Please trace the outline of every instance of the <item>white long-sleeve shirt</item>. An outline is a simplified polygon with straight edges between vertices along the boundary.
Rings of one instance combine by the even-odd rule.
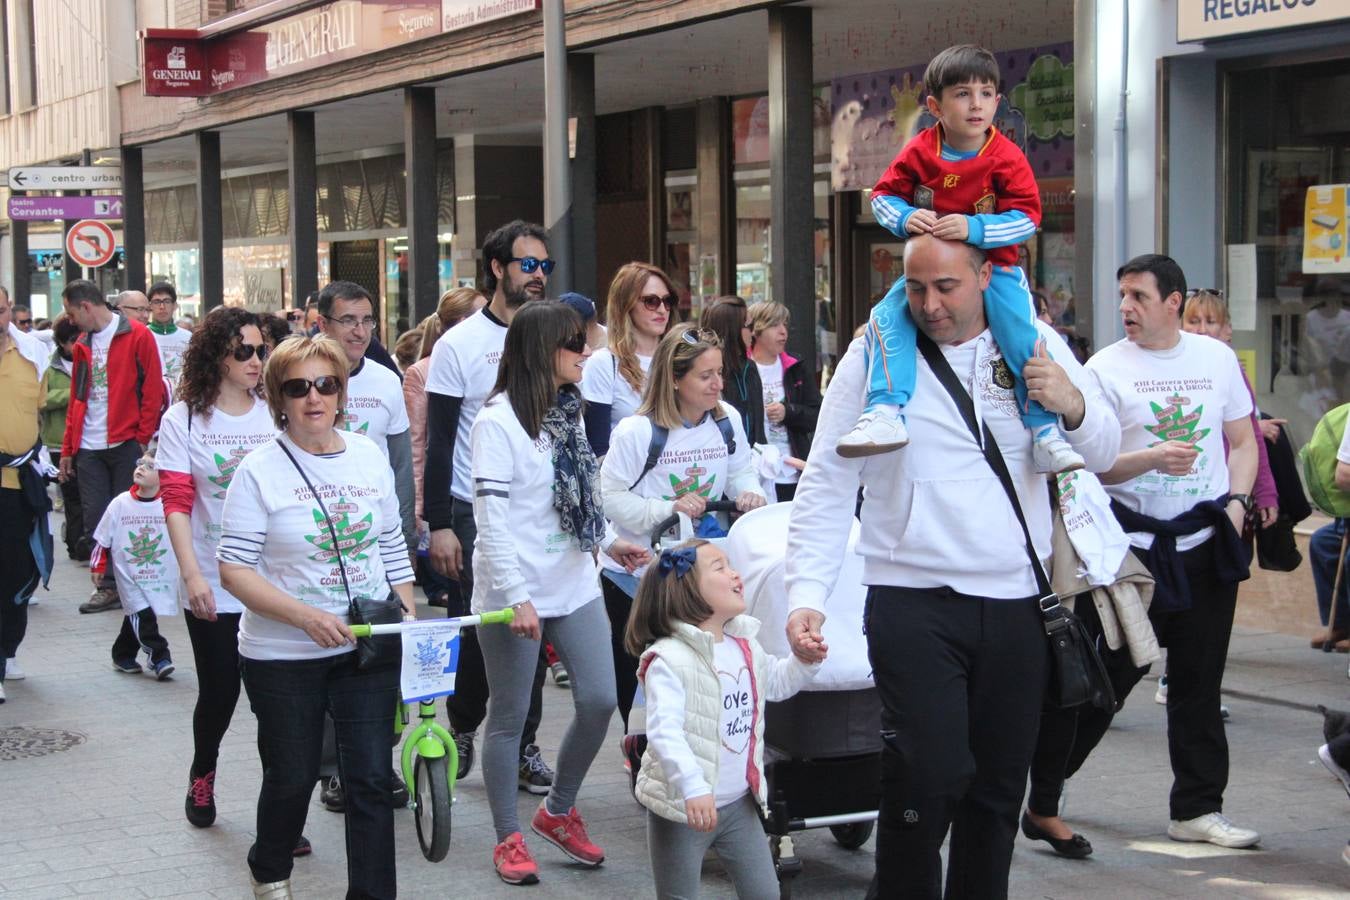
[[[1036,594],[1036,584],[1015,512],[950,396],[920,355],[917,361],[917,389],[905,412],[911,443],[901,450],[860,459],[844,459],[835,450],[836,441],[855,424],[864,407],[867,384],[864,343],[855,339],[837,368],[824,399],[810,456],[795,498],[785,559],[789,609],[810,608],[823,611],[834,586],[847,543],[859,485],[865,490],[857,552],[864,557],[864,584],[925,588],[946,587],[967,595],[1011,598]],[[979,418],[989,426],[1007,464],[1037,552],[1043,561],[1050,557],[1051,517],[1045,475],[1033,471],[1030,434],[1020,420],[1010,375],[989,331],[959,345],[941,345],[944,355],[973,398]],[[1084,396],[1085,416],[1078,429],[1064,432],[1070,444],[1083,456],[1090,471],[1106,471],[1115,461],[1121,441],[1120,425],[1100,394],[1096,383],[1046,325],[1038,323],[1047,350]]]

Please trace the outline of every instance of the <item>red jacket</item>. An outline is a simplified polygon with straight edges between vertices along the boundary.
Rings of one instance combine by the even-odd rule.
[[[1039,189],[1029,163],[1019,147],[995,129],[977,155],[966,160],[950,161],[941,159],[942,131],[938,124],[920,132],[903,147],[874,188],[874,193],[895,195],[915,207],[930,209],[938,215],[1000,213],[1016,210],[1023,212],[1039,227],[1042,212]],[[996,265],[1017,265],[1018,245],[986,249],[987,257]]]
[[[109,347],[107,362],[108,394],[107,445],[111,447],[130,440],[146,446],[158,429],[165,393],[159,350],[152,333],[146,327],[120,315],[119,322]],[[62,449],[62,457],[73,456],[80,448],[92,377],[92,335],[86,333],[74,344],[71,389]]]

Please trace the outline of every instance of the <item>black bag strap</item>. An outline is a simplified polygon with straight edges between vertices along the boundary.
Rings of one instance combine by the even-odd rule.
[[[350,605],[352,599],[337,533],[323,501],[311,482],[303,468],[287,446],[283,438],[279,435],[276,439],[278,444],[299,473],[319,506],[323,515],[333,542],[333,548],[338,560],[340,572],[345,592]]]
[[[933,373],[952,398],[968,428],[982,450],[988,464],[998,478],[1011,504],[1023,532],[1025,546],[1041,596],[1039,602],[1043,614],[1059,605],[1059,599],[1052,589],[1050,581],[1035,550],[1028,525],[1003,456],[986,423],[983,427],[983,442],[980,428],[977,424],[973,401],[939,348],[927,335],[920,331],[917,337],[918,346]]]

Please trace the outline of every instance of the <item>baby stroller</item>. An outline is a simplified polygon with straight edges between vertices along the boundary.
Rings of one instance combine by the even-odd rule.
[[[880,797],[880,699],[873,683],[862,622],[866,589],[861,585],[862,561],[853,551],[859,529],[856,520],[823,631],[830,654],[813,683],[788,701],[767,704],[765,720],[765,772],[768,784],[769,816],[765,824],[779,877],[781,898],[790,898],[792,879],[802,870],[790,834],[827,826],[838,843],[849,850],[861,847],[873,833]],[[779,657],[790,654],[785,632],[788,609],[784,580],[784,557],[791,503],[777,503],[748,512],[733,523],[726,538],[715,539],[743,578],[748,613],[762,622],[758,637],[765,650]],[[653,548],[672,544],[668,533],[679,521],[673,517],[653,530]],[[734,510],[734,503],[708,503],[709,512]]]

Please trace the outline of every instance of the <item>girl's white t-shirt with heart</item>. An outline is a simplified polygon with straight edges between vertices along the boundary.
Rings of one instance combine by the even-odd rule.
[[[754,731],[756,704],[752,687],[752,678],[745,654],[737,641],[726,637],[714,644],[714,658],[721,694],[718,783],[715,787],[715,805],[720,808],[739,799],[750,790],[746,774],[749,762],[749,744]]]
[[[272,441],[277,431],[266,401],[257,397],[252,408],[242,415],[234,416],[217,409],[206,415],[189,413],[186,402],[175,403],[166,413],[161,421],[157,458],[159,470],[189,474],[193,480],[195,496],[191,516],[193,550],[202,574],[213,592],[217,613],[243,613],[244,606],[221,586],[217,557],[226,493],[242,461],[254,450]]]

